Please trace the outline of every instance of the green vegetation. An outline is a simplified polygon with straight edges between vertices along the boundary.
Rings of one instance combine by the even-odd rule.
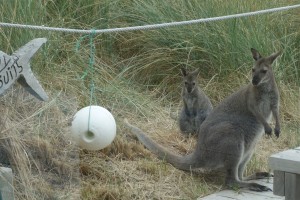
[[[2,140],[9,137],[12,141],[16,140],[20,147],[10,151],[19,155],[13,159],[22,159],[16,167],[16,194],[18,199],[66,199],[63,195],[56,195],[58,183],[48,177],[38,181],[32,178],[43,172],[43,164],[37,164],[43,154],[48,154],[47,168],[60,169],[70,169],[60,163],[52,160],[48,155],[59,156],[58,151],[71,151],[67,143],[68,124],[76,110],[90,104],[90,80],[94,80],[95,88],[92,102],[110,109],[118,124],[118,136],[110,147],[96,152],[80,150],[81,194],[83,199],[194,199],[222,188],[221,173],[186,173],[175,169],[171,166],[158,160],[131,137],[121,124],[125,116],[164,145],[180,153],[187,153],[193,149],[195,138],[185,139],[180,136],[176,122],[168,116],[179,108],[181,86],[180,67],[201,68],[199,80],[201,86],[215,105],[239,87],[248,82],[252,61],[250,48],[254,47],[266,55],[281,49],[283,53],[274,65],[277,81],[281,94],[281,119],[283,127],[282,135],[278,140],[266,138],[259,144],[256,153],[247,170],[248,174],[257,170],[268,170],[267,157],[273,153],[300,144],[299,129],[300,114],[299,99],[300,73],[300,15],[299,9],[286,11],[236,19],[168,28],[96,35],[94,39],[96,50],[94,73],[88,73],[84,80],[80,78],[89,67],[90,48],[88,38],[83,40],[78,51],[75,50],[76,44],[82,35],[67,33],[0,27],[0,50],[10,54],[33,38],[45,37],[49,40],[38,52],[32,61],[32,68],[50,97],[50,102],[42,103],[12,90],[0,99],[4,106],[0,108],[7,116],[1,116],[0,122],[5,124],[0,132]],[[37,1],[27,0],[2,0],[0,7],[0,22],[84,29],[100,29],[133,26],[212,17],[290,5],[299,4],[299,0],[252,1],[192,0],[118,0],[114,1],[106,0],[41,0]],[[58,170],[49,170],[54,177],[66,174]],[[20,95],[17,108],[10,100]],[[43,150],[36,151],[40,144],[46,145]],[[70,189],[66,186],[66,193],[72,193]],[[27,170],[21,170],[22,162]],[[26,156],[34,150],[36,154]],[[26,149],[28,153],[22,157]],[[25,191],[24,187],[30,188]]]

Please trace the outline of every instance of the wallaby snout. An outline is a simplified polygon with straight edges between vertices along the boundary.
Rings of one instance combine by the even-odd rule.
[[[252,84],[255,86],[257,86],[258,85],[260,81],[258,76],[254,76],[252,80]]]
[[[183,84],[185,84],[185,87],[188,93],[190,93],[194,90],[195,86],[195,82],[187,82],[187,81]]]
[[[256,70],[254,67],[252,74],[253,72],[252,77],[252,83],[254,86],[258,86],[259,84],[267,81],[268,79],[267,71],[269,70],[265,69],[260,69]]]

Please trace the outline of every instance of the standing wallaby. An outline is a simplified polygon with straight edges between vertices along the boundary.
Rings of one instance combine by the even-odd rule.
[[[180,114],[179,119],[179,128],[183,134],[194,133],[198,133],[199,128],[202,123],[206,118],[208,114],[212,111],[213,107],[209,99],[200,88],[197,81],[198,76],[199,72],[199,68],[192,72],[188,72],[183,68],[181,68],[181,72],[183,77],[183,84],[182,93],[183,107]]]
[[[169,151],[156,143],[147,136],[138,128],[130,124],[125,119],[125,123],[130,129],[146,147],[160,158],[170,163],[175,167],[182,170],[189,170],[197,168],[217,169],[222,167],[226,172],[225,184],[230,187],[246,188],[256,191],[267,191],[272,189],[256,183],[247,182],[243,175],[245,167],[252,156],[255,146],[262,136],[264,131],[269,135],[272,133],[272,129],[268,123],[271,118],[272,113],[276,121],[275,128],[275,133],[278,138],[280,132],[279,115],[279,94],[272,69],[271,65],[280,53],[275,53],[267,57],[262,57],[255,49],[251,49],[253,57],[255,61],[252,71],[252,82],[237,91],[222,101],[210,114],[202,124],[198,136],[198,140],[194,152],[184,156],[177,155]],[[260,172],[250,177],[261,178],[271,175],[266,172]]]

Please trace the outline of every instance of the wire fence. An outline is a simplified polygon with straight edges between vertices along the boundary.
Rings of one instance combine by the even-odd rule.
[[[145,30],[146,30],[171,27],[175,26],[188,25],[215,21],[219,21],[229,19],[245,17],[250,16],[259,15],[269,13],[289,10],[292,9],[299,8],[300,4],[296,4],[298,5],[294,5],[288,6],[275,8],[256,11],[244,13],[230,15],[208,18],[204,18],[192,20],[175,22],[164,23],[148,25],[141,26],[137,26],[118,28],[104,29],[94,30],[96,29],[88,30],[76,29],[41,26],[33,25],[17,24],[0,22],[0,27],[9,27],[14,28],[31,29],[45,31],[65,32],[69,33],[88,34],[94,33],[95,34],[107,33],[122,32],[130,31]]]

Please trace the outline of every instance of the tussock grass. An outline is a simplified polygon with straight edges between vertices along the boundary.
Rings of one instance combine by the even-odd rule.
[[[78,150],[75,146],[71,144],[69,138],[66,133],[68,120],[77,108],[72,106],[66,116],[58,106],[60,101],[66,100],[63,94],[56,96],[52,96],[52,100],[47,103],[42,103],[36,100],[26,92],[18,87],[14,87],[1,98],[1,128],[2,126],[0,142],[2,148],[1,163],[12,168],[14,176],[14,189],[16,199],[63,199],[67,198],[71,199],[80,194],[78,162]],[[69,105],[64,104],[65,108]]]
[[[16,199],[78,199],[80,195],[82,199],[193,199],[222,189],[224,173],[198,171],[191,173],[183,172],[158,159],[141,145],[123,126],[122,122],[125,117],[149,134],[155,141],[180,154],[186,154],[192,151],[195,144],[196,138],[186,138],[180,135],[176,121],[170,118],[170,113],[179,111],[181,105],[180,96],[181,86],[180,67],[200,68],[199,84],[215,105],[242,85],[247,84],[252,63],[250,48],[255,47],[265,55],[281,49],[284,54],[273,64],[281,96],[281,109],[282,133],[279,139],[265,138],[258,144],[256,152],[247,169],[247,174],[262,170],[268,171],[267,158],[273,153],[300,145],[299,128],[300,117],[299,96],[299,53],[300,38],[298,9],[284,12],[210,23],[154,30],[95,35],[96,54],[93,74],[88,74],[85,79],[80,79],[87,68],[90,54],[88,40],[83,40],[77,52],[75,50],[76,43],[81,35],[6,28],[0,28],[0,50],[10,54],[33,38],[45,37],[49,40],[37,53],[31,62],[33,71],[51,98],[49,102],[39,102],[22,89],[17,84],[0,98],[1,123],[0,138],[1,165],[12,167],[14,175],[14,187]],[[23,1],[11,0],[0,3],[0,19],[4,22],[8,22],[84,29],[122,27],[211,17],[295,4],[300,2],[296,0],[280,1],[244,1],[234,0],[229,3],[220,0],[206,1],[187,0],[111,1],[82,0]],[[69,128],[72,117],[77,110],[90,104],[90,84],[92,77],[95,85],[92,103],[108,108],[117,120],[117,136],[110,146],[100,151],[88,151],[80,149],[70,141]]]

